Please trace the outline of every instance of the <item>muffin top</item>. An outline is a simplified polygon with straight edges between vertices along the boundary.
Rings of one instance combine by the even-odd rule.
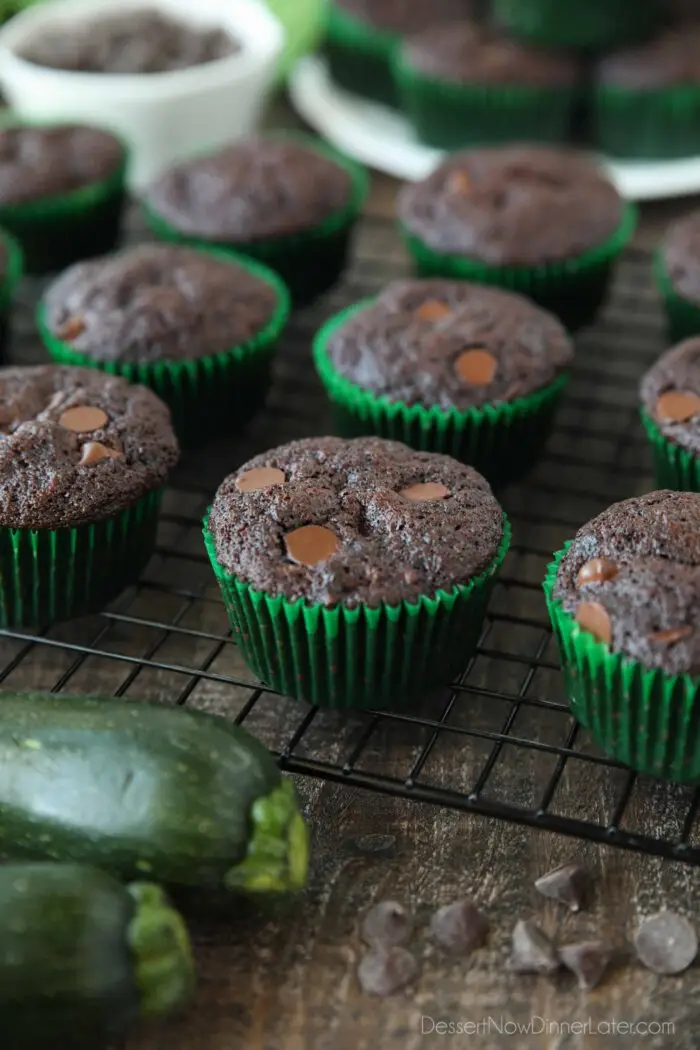
[[[275,309],[278,296],[272,286],[237,263],[186,247],[146,244],[108,256],[78,263],[67,270],[49,287],[44,299],[46,325],[55,336],[70,344],[72,349],[100,361],[146,361],[187,359],[220,353],[245,343],[266,325]]]
[[[0,130],[0,204],[11,205],[72,191],[107,178],[115,172],[123,162],[124,152],[122,145],[114,136],[96,128],[67,124],[42,127],[14,126]]]
[[[221,483],[208,518],[218,560],[225,570],[267,594],[329,606],[411,602],[468,581],[488,567],[499,549],[504,529],[503,513],[486,480],[473,469],[443,455],[414,451],[401,444],[373,437],[351,440],[329,437],[296,441],[255,457]]]
[[[693,454],[700,455],[700,336],[686,340],[665,352],[645,375],[641,385],[641,397],[645,409],[654,420],[666,438]]]
[[[374,302],[353,315],[329,337],[326,352],[335,370],[347,379],[375,395],[411,404],[461,410],[490,403],[510,401],[545,387],[573,362],[573,343],[558,320],[522,296],[486,286],[446,280],[402,280],[391,283]]]
[[[661,491],[617,503],[581,528],[559,567],[554,595],[585,630],[610,646],[612,650],[626,655],[651,668],[660,668],[671,674],[700,673],[700,493]]]
[[[511,84],[533,86],[566,86],[574,83],[577,77],[578,65],[574,58],[513,40],[487,27],[470,20],[433,25],[404,41],[402,56],[407,65],[424,76],[457,83],[499,85]]]
[[[92,369],[45,366],[0,369],[0,522],[3,526],[51,529],[98,522],[119,513],[165,482],[169,469],[178,461],[179,449],[171,424],[169,410],[151,390]]]
[[[425,3],[420,0],[333,0],[335,6],[376,28],[403,35],[420,31],[425,28],[440,21],[451,21],[472,16],[478,8],[478,0],[433,0],[429,3]]]
[[[490,265],[533,265],[570,258],[601,244],[615,232],[623,217],[624,203],[616,189],[596,165],[581,154],[569,150],[530,146],[508,146],[464,151],[451,156],[423,181],[405,186],[399,195],[398,214],[407,230],[437,252],[465,255]]]
[[[676,291],[683,297],[700,305],[700,209],[674,222],[668,229],[660,247],[661,257],[666,271]]]
[[[181,233],[214,241],[244,243],[292,234],[311,229],[349,204],[353,190],[351,176],[341,164],[323,155],[312,146],[293,139],[256,137],[237,143],[209,156],[196,158],[171,167],[151,187],[146,196],[146,203]]]
[[[599,62],[596,73],[597,82],[602,85],[634,91],[644,91],[700,82],[700,26],[685,26],[680,29],[670,30],[649,41],[611,53]]]

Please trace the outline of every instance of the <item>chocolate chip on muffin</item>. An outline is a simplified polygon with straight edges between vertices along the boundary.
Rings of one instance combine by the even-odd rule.
[[[645,410],[668,440],[695,455],[700,455],[700,336],[686,340],[664,353],[644,377],[641,386],[641,398]]]

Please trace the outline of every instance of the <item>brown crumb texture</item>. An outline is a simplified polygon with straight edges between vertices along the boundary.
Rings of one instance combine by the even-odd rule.
[[[0,130],[0,205],[18,204],[68,192],[102,181],[112,175],[124,161],[124,149],[115,137],[104,131],[90,127],[66,124],[48,127],[13,126]]]

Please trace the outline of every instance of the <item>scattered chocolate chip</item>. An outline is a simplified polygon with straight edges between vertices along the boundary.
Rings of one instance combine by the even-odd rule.
[[[451,312],[450,308],[444,303],[437,300],[428,300],[422,304],[418,308],[415,313],[420,320],[431,321],[437,321],[449,315]]]
[[[634,940],[636,952],[643,965],[653,972],[661,974],[678,974],[687,969],[695,959],[698,951],[698,939],[694,928],[686,918],[668,910],[664,910],[644,920],[637,929]]]
[[[271,487],[283,484],[287,480],[284,472],[276,468],[268,467],[261,467],[249,470],[245,472],[235,481],[235,485],[238,490],[245,493],[267,489]]]
[[[60,327],[56,333],[61,340],[67,341],[71,341],[77,338],[84,332],[86,327],[83,318],[76,316],[70,318]]]
[[[617,575],[619,571],[615,563],[605,558],[593,558],[583,564],[577,576],[577,586],[580,587],[586,584],[592,583],[605,582],[614,579]]]
[[[539,878],[535,882],[535,889],[544,896],[564,904],[573,912],[578,912],[585,902],[590,888],[591,879],[589,873],[582,867],[573,863],[569,863],[552,870]]]
[[[410,501],[418,502],[442,500],[451,494],[449,490],[446,486],[439,483],[419,483],[402,490],[399,494]]]
[[[597,602],[583,602],[579,605],[576,615],[576,619],[581,629],[593,635],[599,641],[609,645],[612,638],[612,627],[609,615],[604,606]]]
[[[414,956],[404,948],[395,946],[390,948],[377,947],[364,956],[358,967],[358,979],[363,990],[370,994],[383,997],[390,996],[415,979],[418,972],[418,965]]]
[[[373,906],[366,914],[361,925],[361,934],[364,940],[372,946],[380,946],[389,947],[401,944],[408,940],[413,930],[413,922],[410,916],[402,905],[395,901],[382,901]]]
[[[532,920],[519,920],[514,927],[512,938],[512,954],[508,962],[508,968],[517,973],[551,974],[559,970],[561,963],[558,954],[551,940]]]
[[[76,433],[89,433],[102,428],[108,423],[108,415],[101,409],[90,406],[75,406],[64,411],[59,419],[60,425]]]
[[[689,392],[675,391],[668,391],[660,396],[656,405],[656,415],[662,422],[684,422],[700,413],[700,396]]]
[[[471,192],[471,180],[467,173],[463,171],[455,171],[450,174],[447,185],[448,192],[459,194],[465,194]]]
[[[494,356],[487,351],[478,349],[463,351],[455,361],[455,371],[460,378],[469,383],[476,386],[488,385],[493,379],[497,371],[498,363]]]
[[[652,644],[672,645],[691,636],[693,632],[693,628],[688,625],[683,625],[675,628],[657,632],[652,634],[648,637],[648,641]]]
[[[108,447],[98,442],[87,442],[82,447],[82,451],[81,458],[79,462],[80,465],[91,465],[105,459],[112,458],[117,458],[121,455],[120,451]]]
[[[438,909],[431,919],[430,932],[439,945],[452,954],[459,955],[467,955],[484,944],[489,932],[489,921],[469,900],[458,901]]]
[[[612,959],[612,951],[601,942],[591,941],[563,946],[559,950],[559,957],[564,966],[576,976],[581,989],[590,990],[596,987],[600,982]]]
[[[312,566],[325,561],[338,550],[340,543],[336,534],[329,529],[322,526],[308,525],[294,530],[286,534],[285,543],[288,555],[295,563]]]

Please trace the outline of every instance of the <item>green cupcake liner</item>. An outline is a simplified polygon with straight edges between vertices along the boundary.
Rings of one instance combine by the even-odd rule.
[[[446,685],[466,667],[477,646],[492,586],[510,545],[511,528],[504,514],[504,530],[499,550],[489,567],[469,583],[397,606],[327,608],[301,599],[291,602],[282,597],[272,597],[227,573],[218,562],[207,516],[204,522],[205,545],[222,593],[233,634],[248,665],[267,687],[320,707],[351,709],[403,709],[437,687]]]
[[[313,345],[314,362],[332,407],[336,432],[345,437],[375,435],[401,442],[418,450],[443,453],[473,466],[494,485],[505,485],[517,479],[533,466],[542,451],[551,431],[556,411],[569,378],[568,372],[560,375],[550,384],[534,394],[511,401],[462,410],[408,404],[371,393],[354,384],[336,371],[327,352],[328,341],[351,317],[372,305],[373,300],[365,300],[336,314],[316,334]]]
[[[700,779],[700,679],[687,675],[673,676],[661,670],[650,670],[630,658],[611,652],[610,648],[580,628],[576,621],[553,596],[558,568],[570,544],[566,544],[549,566],[544,583],[545,597],[560,655],[567,693],[574,718],[588,730],[595,741],[606,754],[639,772],[678,782],[690,782]]]
[[[643,407],[640,412],[642,422],[651,447],[656,488],[683,491],[700,492],[700,459],[666,438],[656,423]]]
[[[422,142],[436,148],[454,150],[466,147],[512,142],[514,138],[531,142],[558,143],[569,140],[579,91],[574,87],[542,88],[452,83],[427,76],[412,68],[399,46],[394,53],[394,71],[402,105]]]
[[[310,303],[336,284],[346,267],[354,228],[362,209],[370,185],[366,170],[311,136],[286,133],[283,137],[292,139],[311,148],[345,168],[352,180],[351,196],[346,205],[314,228],[297,234],[249,242],[213,242],[181,233],[161,216],[152,206],[144,201],[143,209],[146,220],[156,236],[167,241],[188,244],[203,248],[230,251],[259,261],[268,266],[280,276],[288,287],[295,307],[300,308]]]
[[[99,611],[128,585],[136,581],[154,551],[162,490],[154,490],[121,513],[102,522],[55,530],[0,527],[0,627],[4,629],[27,627],[42,628],[57,622]]]
[[[276,274],[267,268],[245,257],[236,257],[231,253],[206,250],[208,254],[229,263],[236,263],[272,287],[277,297],[276,307],[266,325],[248,341],[227,351],[205,357],[147,362],[100,361],[87,354],[80,353],[54,335],[47,325],[44,306],[40,303],[35,316],[42,341],[53,359],[60,364],[93,368],[124,377],[128,381],[152,388],[170,408],[174,427],[182,446],[193,446],[213,437],[241,430],[263,406],[270,384],[272,363],[277,342],[287,323],[290,312],[290,298],[286,287]]]
[[[23,273],[24,265],[22,250],[15,238],[6,231],[0,229],[0,239],[4,244],[7,250],[7,262],[4,276],[0,282],[0,364],[5,360],[10,332],[10,320],[15,292]]]
[[[439,252],[433,249],[400,223],[400,230],[420,276],[449,278],[502,287],[525,295],[558,317],[569,330],[575,330],[593,322],[606,298],[615,262],[634,234],[637,220],[637,210],[634,204],[626,203],[620,225],[606,241],[574,257],[537,266],[494,266],[466,256]]]
[[[125,180],[127,157],[126,151],[120,166],[108,178],[66,193],[21,203],[0,205],[0,226],[9,231],[18,241],[24,254],[24,270],[30,274],[42,274],[60,270],[79,260],[108,253],[114,248],[119,238],[125,201]]]
[[[599,50],[642,39],[652,32],[660,21],[662,6],[661,0],[590,0],[586,3],[567,2],[563,0],[493,0],[493,13],[495,20],[515,35],[548,47]]]
[[[700,87],[691,85],[656,91],[632,91],[606,86],[598,86],[593,93],[592,121],[593,145],[610,156],[638,160],[675,159],[696,156],[700,151]]]
[[[327,58],[332,78],[341,87],[353,94],[394,107],[398,105],[398,97],[392,67],[392,52],[399,35],[372,26],[338,7],[331,0],[328,10],[324,51]]]
[[[662,297],[666,319],[668,339],[671,344],[677,343],[687,338],[700,334],[700,305],[685,298],[676,290],[668,272],[661,251],[656,251],[654,258],[653,268],[657,287]]]

